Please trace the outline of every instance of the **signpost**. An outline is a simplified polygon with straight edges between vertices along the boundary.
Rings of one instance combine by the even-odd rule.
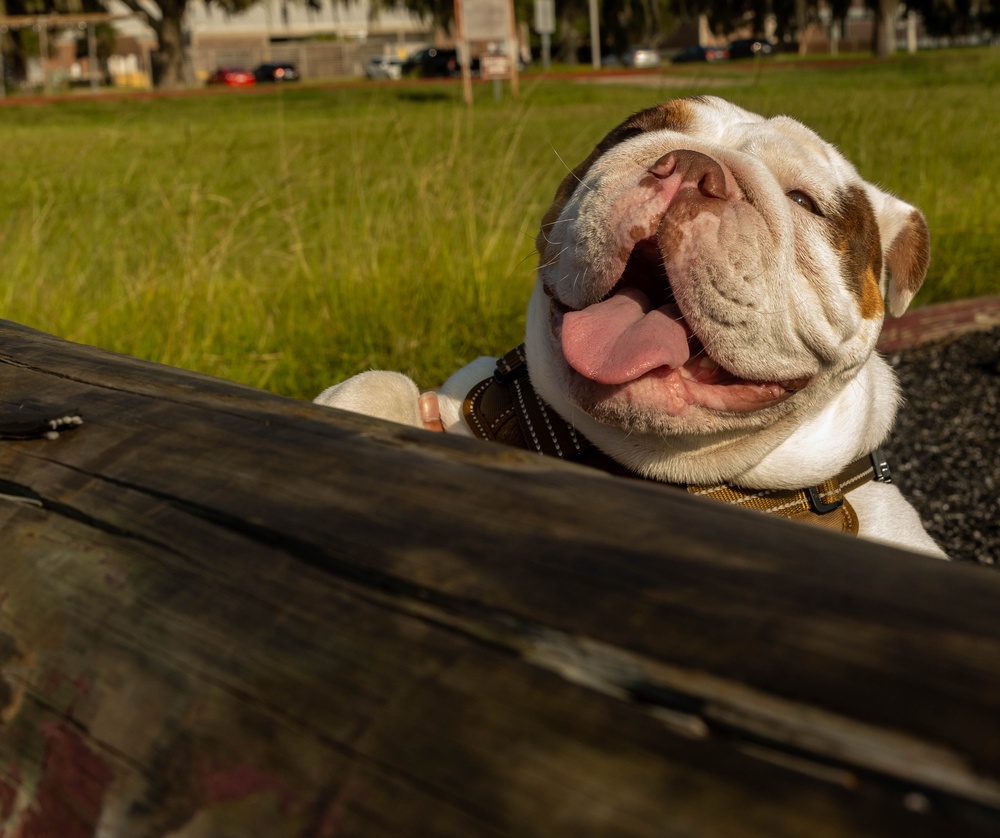
[[[502,80],[511,77],[511,62],[508,55],[498,54],[483,54],[480,59],[480,76],[485,80],[493,80],[494,97],[498,102],[502,97]]]
[[[542,60],[543,70],[549,70],[551,62],[551,36],[555,30],[555,5],[554,0],[535,0],[534,8],[535,18],[535,31],[541,36]]]
[[[462,0],[463,12],[464,38],[470,41],[487,41],[501,39],[506,39],[510,28],[508,17],[511,11],[511,3],[507,0]]]
[[[510,79],[512,96],[518,96],[518,77],[517,40],[512,0],[455,0],[455,17],[461,49],[463,84],[463,91],[466,104],[472,104],[471,72],[471,57],[470,42],[504,43],[506,51],[502,53],[487,53],[480,57],[480,71],[483,78],[492,78],[495,82],[495,90],[498,94],[501,79]]]

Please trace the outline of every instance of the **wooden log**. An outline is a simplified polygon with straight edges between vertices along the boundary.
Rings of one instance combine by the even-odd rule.
[[[939,562],[489,444],[435,435],[304,404],[241,386],[68,343],[0,321],[0,413],[14,416],[28,407],[80,410],[86,424],[55,440],[0,441],[0,836],[268,836],[745,836],[986,835],[1000,829],[1000,576],[983,568]]]

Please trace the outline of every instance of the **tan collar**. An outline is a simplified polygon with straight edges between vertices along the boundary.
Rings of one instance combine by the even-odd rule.
[[[534,390],[529,379],[523,344],[499,359],[493,376],[479,383],[470,392],[463,403],[463,415],[475,436],[590,466],[622,476],[642,479],[602,452],[546,404]],[[715,500],[856,535],[859,525],[857,515],[844,494],[870,481],[891,482],[888,466],[879,448],[854,462],[837,475],[817,485],[795,490],[765,490],[741,488],[730,484],[681,486],[688,492]]]

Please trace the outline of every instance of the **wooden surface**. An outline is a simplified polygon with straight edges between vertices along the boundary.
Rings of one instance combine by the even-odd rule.
[[[982,568],[938,562],[726,507],[662,487],[614,478],[496,446],[380,423],[79,346],[0,321],[0,412],[38,406],[80,410],[86,424],[56,440],[0,441],[0,837],[168,836],[172,838],[322,836],[811,836],[947,836],[1000,832],[1000,575]]]

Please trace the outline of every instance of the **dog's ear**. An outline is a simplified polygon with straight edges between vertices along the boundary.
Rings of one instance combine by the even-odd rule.
[[[885,257],[890,276],[887,302],[889,313],[895,317],[902,315],[921,286],[926,276],[930,259],[930,239],[928,226],[924,215],[915,208],[910,208],[903,224],[889,244]]]
[[[924,281],[930,261],[930,239],[928,226],[924,215],[916,208],[880,190],[872,188],[870,194],[879,224],[884,260],[888,275],[888,289],[882,288],[889,314],[897,318],[903,314]]]

